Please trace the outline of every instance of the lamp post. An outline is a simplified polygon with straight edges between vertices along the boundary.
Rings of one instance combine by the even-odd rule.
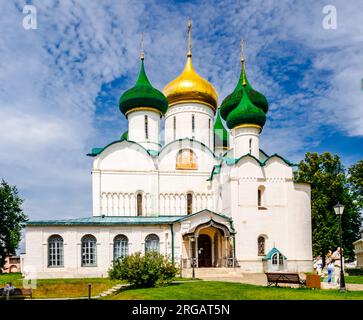
[[[344,210],[344,205],[343,205],[338,202],[338,204],[334,206],[334,210],[337,216],[338,214],[339,218],[339,227],[340,247],[340,291],[342,292],[346,292],[344,274],[343,257],[342,238],[341,218]]]

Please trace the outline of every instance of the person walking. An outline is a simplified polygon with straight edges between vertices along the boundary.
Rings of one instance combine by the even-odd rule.
[[[342,250],[339,246],[336,251],[333,253],[331,257],[334,264],[334,269],[333,273],[334,277],[334,281],[335,285],[339,285],[340,283],[340,275],[341,269],[342,267],[344,271],[344,260],[342,257],[343,262],[343,266],[341,265],[340,256],[342,254]]]
[[[319,256],[317,256],[317,257],[314,264],[314,268],[315,268],[318,275],[321,276],[322,272],[323,265],[322,258]]]
[[[332,257],[332,253],[331,250],[329,250],[326,256],[326,266],[328,274],[328,280],[327,278],[328,284],[331,284],[333,272],[334,272],[334,265],[331,255]]]

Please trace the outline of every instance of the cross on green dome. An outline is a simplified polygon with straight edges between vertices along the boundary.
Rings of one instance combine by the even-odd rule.
[[[226,120],[228,128],[232,129],[237,126],[244,124],[251,124],[260,126],[262,128],[266,121],[266,114],[258,107],[252,102],[247,93],[246,85],[242,85],[242,98],[238,104],[228,115]]]
[[[257,91],[253,89],[248,81],[245,70],[244,66],[242,66],[240,76],[236,86],[232,93],[225,98],[222,103],[220,107],[220,112],[223,119],[226,120],[229,114],[238,104],[242,98],[243,92],[246,92],[250,100],[253,104],[261,109],[264,113],[268,113],[268,103],[266,97]],[[242,84],[245,79],[245,85]],[[243,85],[245,88],[243,91]]]

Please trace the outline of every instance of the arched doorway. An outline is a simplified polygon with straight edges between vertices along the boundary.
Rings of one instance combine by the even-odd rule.
[[[211,239],[208,235],[204,234],[200,234],[198,237],[198,266],[201,267],[211,267],[212,265],[212,254],[211,250],[212,248],[211,243]]]

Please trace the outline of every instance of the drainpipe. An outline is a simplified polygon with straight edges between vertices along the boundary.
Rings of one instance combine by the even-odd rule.
[[[236,231],[233,236],[233,268],[237,267],[235,266],[236,254],[236,244],[235,246],[236,242],[235,241]],[[230,224],[230,225],[233,231],[235,231],[233,224],[233,222],[231,219]]]
[[[171,236],[171,245],[172,259],[173,264],[174,262],[174,235],[173,224],[170,224]]]

